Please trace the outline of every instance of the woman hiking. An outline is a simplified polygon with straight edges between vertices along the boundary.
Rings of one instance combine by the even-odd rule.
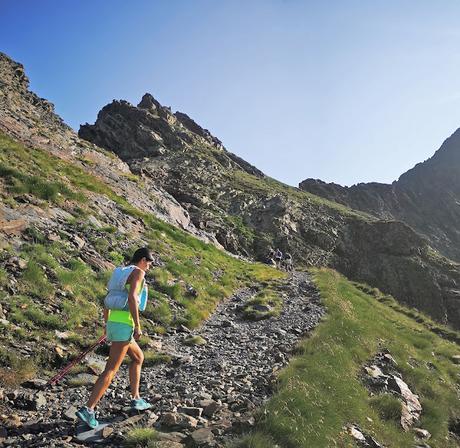
[[[152,405],[140,397],[139,390],[141,368],[144,358],[142,351],[137,342],[142,334],[139,319],[139,310],[144,310],[147,298],[147,289],[144,278],[154,259],[149,249],[144,247],[135,251],[129,266],[116,268],[113,273],[108,285],[109,292],[105,300],[104,315],[106,340],[111,343],[109,356],[105,369],[96,382],[86,406],[84,406],[76,412],[77,417],[93,429],[99,425],[95,415],[94,408],[104,394],[118,370],[126,354],[132,359],[129,368],[129,377],[132,400],[131,407],[137,410],[147,410]]]

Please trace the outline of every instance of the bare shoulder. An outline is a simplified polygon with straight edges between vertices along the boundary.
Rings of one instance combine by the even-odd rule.
[[[133,270],[133,272],[129,275],[128,280],[128,281],[130,284],[135,283],[144,279],[145,273],[144,271],[138,268],[137,268]]]

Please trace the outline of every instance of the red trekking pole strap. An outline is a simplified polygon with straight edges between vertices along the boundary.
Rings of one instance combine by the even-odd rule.
[[[81,353],[73,360],[68,364],[52,378],[47,382],[46,386],[53,385],[60,381],[70,370],[71,368],[83,359],[86,355],[92,351],[99,345],[103,344],[106,340],[106,336],[104,335],[98,339],[98,341]]]

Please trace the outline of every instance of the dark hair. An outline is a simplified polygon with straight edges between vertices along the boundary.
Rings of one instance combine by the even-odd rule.
[[[152,255],[150,251],[147,247],[145,247],[137,249],[133,255],[130,263],[132,264],[136,264],[144,258],[145,258],[150,261],[154,261],[154,257]]]

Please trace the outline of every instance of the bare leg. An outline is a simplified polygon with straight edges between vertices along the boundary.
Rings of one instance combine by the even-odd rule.
[[[142,364],[144,360],[144,356],[142,351],[137,342],[133,341],[129,346],[127,353],[131,360],[129,367],[129,373],[131,393],[133,399],[140,399],[139,389],[140,381],[140,376]]]
[[[117,372],[128,350],[130,344],[128,340],[127,342],[112,342],[111,345],[109,357],[104,372],[99,377],[94,386],[90,397],[87,406],[89,409],[93,409],[99,401],[109,386],[113,378]]]

